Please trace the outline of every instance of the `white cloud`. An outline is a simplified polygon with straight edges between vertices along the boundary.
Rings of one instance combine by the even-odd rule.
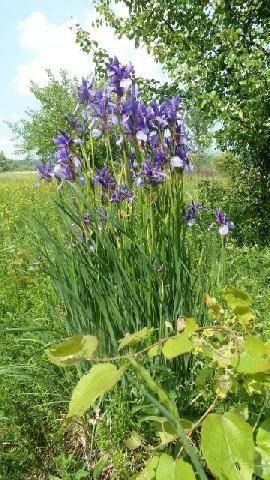
[[[148,54],[145,48],[140,47],[136,49],[134,46],[134,42],[126,38],[118,39],[112,28],[108,27],[96,28],[90,26],[93,20],[93,16],[91,14],[85,23],[85,28],[89,30],[93,38],[96,39],[101,47],[107,50],[110,55],[115,55],[124,63],[130,61],[133,63],[137,75],[146,78],[164,79],[166,77],[162,72],[161,66],[155,62],[152,56]],[[117,9],[117,15],[126,16],[126,9],[122,8],[121,3]]]
[[[49,23],[46,16],[40,12],[31,13],[26,20],[19,22],[19,28],[20,34],[19,41],[23,49],[27,50],[33,53],[33,58],[29,61],[23,64],[18,65],[16,76],[14,80],[17,91],[24,95],[29,93],[29,88],[30,80],[32,80],[40,85],[45,85],[47,78],[46,69],[50,69],[55,74],[59,73],[59,69],[67,69],[72,76],[81,76],[83,72],[87,72],[91,67],[91,63],[88,56],[80,50],[79,46],[75,44],[74,35],[69,28],[71,22],[66,22],[60,25]]]
[[[45,15],[40,12],[33,12],[24,20],[19,22],[19,43],[25,51],[32,53],[32,57],[28,62],[18,65],[16,75],[13,81],[18,92],[24,95],[29,93],[29,84],[31,79],[40,85],[44,85],[47,80],[46,69],[50,69],[56,76],[60,69],[65,69],[73,76],[82,77],[80,76],[90,74],[93,66],[91,56],[85,54],[75,42],[75,34],[70,30],[71,22],[67,21],[61,24],[50,23]],[[110,27],[97,28],[91,27],[92,22],[95,17],[94,13],[90,12],[83,25],[83,27],[90,30],[93,37],[99,42],[100,46],[106,49],[112,55],[116,54],[122,62],[132,61],[138,75],[148,78],[161,78],[161,67],[155,63],[153,59],[143,48],[135,49],[133,43],[127,39],[118,39]],[[120,12],[124,15],[124,10]]]
[[[10,138],[8,137],[0,137],[0,151],[3,151],[7,157],[14,157],[14,145]]]

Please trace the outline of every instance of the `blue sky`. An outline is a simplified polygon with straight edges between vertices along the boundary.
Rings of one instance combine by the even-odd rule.
[[[91,73],[91,58],[82,52],[75,43],[74,36],[69,29],[72,16],[87,29],[91,29],[91,25],[95,12],[90,0],[2,0],[1,5],[2,23],[1,21],[0,46],[1,70],[0,75],[0,150],[4,150],[7,155],[14,157],[14,146],[11,140],[11,134],[8,128],[3,122],[4,120],[13,121],[23,116],[23,112],[28,106],[37,107],[29,91],[28,86],[31,79],[43,86],[46,82],[45,68],[50,68],[56,76],[61,68],[65,68],[71,75],[79,77]],[[135,50],[133,44],[127,39],[118,40],[109,27],[101,30],[92,30],[92,34],[99,42],[101,46],[107,49],[111,54],[115,54],[124,61],[131,59],[138,74],[150,78],[161,78],[161,69],[145,51],[141,49]],[[123,15],[128,14],[120,4],[115,7]]]

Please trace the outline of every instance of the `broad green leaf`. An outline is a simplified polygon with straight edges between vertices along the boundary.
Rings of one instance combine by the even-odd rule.
[[[142,443],[142,439],[140,435],[135,431],[133,431],[130,436],[126,441],[126,447],[131,450],[134,450],[140,447]]]
[[[233,408],[233,412],[234,412],[241,415],[247,422],[249,418],[249,411],[248,404],[245,402],[239,404]]]
[[[243,346],[243,351],[240,353],[235,355],[231,362],[233,366],[237,371],[241,373],[254,374],[262,372],[266,372],[270,370],[270,345],[261,341],[258,337],[251,336],[246,338],[246,340]]]
[[[88,373],[82,377],[73,391],[69,406],[68,418],[75,416],[81,416],[94,404],[95,400],[113,387],[121,378],[124,372],[125,366],[119,369],[114,365],[110,363],[106,363],[102,364],[94,365]]]
[[[192,318],[187,318],[185,322],[185,327],[184,331],[175,338],[170,339],[166,341],[162,349],[163,354],[167,359],[171,359],[176,357],[180,355],[191,351],[194,345],[192,339],[190,338],[196,331],[198,327],[196,321]]]
[[[247,391],[250,395],[254,393],[261,394],[265,388],[265,387],[270,388],[270,373],[260,373],[253,375],[249,376],[245,379],[244,386]]]
[[[209,380],[210,380],[214,373],[213,370],[213,368],[208,367],[204,367],[198,374],[196,378],[196,384],[198,387],[202,387],[206,385]]]
[[[148,350],[148,355],[150,358],[154,358],[156,356],[160,353],[160,346],[161,345],[157,344],[155,345]]]
[[[201,435],[202,441],[201,445],[204,457],[211,472],[220,480],[252,480],[252,476],[254,469],[255,446],[253,440],[253,434],[251,426],[244,420],[242,416],[232,412],[227,412],[223,415],[213,413],[207,416],[202,425]]]
[[[177,459],[175,463],[176,465],[175,470],[175,474],[174,479],[177,480],[195,480],[195,474],[192,465],[186,462],[182,459],[178,460]]]
[[[132,334],[127,334],[124,338],[120,340],[118,349],[120,350],[126,347],[129,347],[137,345],[137,344],[146,339],[149,338],[154,330],[154,328],[150,328],[146,327],[141,330]]]
[[[256,437],[257,450],[256,463],[256,474],[261,478],[265,480],[270,480],[270,419],[266,419],[268,420],[263,421],[258,429]]]
[[[152,421],[159,424],[163,425],[170,424],[169,420],[165,417],[161,417],[154,415],[148,415],[150,416],[143,417],[140,421],[141,423],[147,421]],[[185,419],[180,419],[180,421],[184,429],[190,428],[192,424],[193,423],[189,420]],[[164,428],[167,429],[166,425]]]
[[[157,479],[156,474],[157,467],[159,463],[160,457],[161,456],[152,456],[147,462],[145,466],[145,468],[136,478],[136,480],[155,480]]]
[[[256,451],[257,451],[256,455],[255,464],[255,474],[261,479],[266,480],[270,480],[270,452],[260,448],[257,448]]]
[[[136,477],[136,480],[195,480],[195,475],[192,466],[183,460],[184,459],[174,460],[172,457],[165,453],[164,453],[159,456],[155,456],[151,458],[146,464],[144,471]]]
[[[266,419],[268,420],[263,421],[260,425],[257,432],[256,439],[257,446],[261,448],[267,449],[270,454],[270,419]]]
[[[160,431],[158,433],[160,440],[162,446],[168,445],[169,443],[173,442],[178,439],[179,436],[178,433],[173,434],[165,431]]]
[[[46,352],[50,361],[58,366],[63,367],[70,366],[84,359],[86,359],[92,355],[96,349],[98,344],[97,338],[95,336],[85,335],[79,335],[77,336],[70,337],[61,342],[46,350]]]
[[[223,296],[229,306],[233,308],[237,307],[240,308],[246,307],[246,308],[251,306],[251,300],[249,296],[244,292],[241,290],[237,288],[228,288],[225,292]]]
[[[238,320],[240,324],[244,326],[248,325],[250,321],[255,319],[255,315],[249,307],[237,307],[235,308],[234,309],[234,313]]]

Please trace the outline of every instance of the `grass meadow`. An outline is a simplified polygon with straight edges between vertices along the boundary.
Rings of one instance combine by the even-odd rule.
[[[55,187],[43,184],[39,189],[34,186],[35,174],[19,172],[0,175],[0,356],[1,360],[0,371],[1,376],[0,399],[0,480],[43,479],[51,478],[72,479],[83,478],[83,467],[73,461],[81,447],[82,436],[78,428],[69,442],[63,442],[59,435],[60,426],[76,377],[49,364],[44,354],[45,348],[64,331],[65,313],[63,306],[55,294],[41,260],[35,226],[37,220],[48,226],[51,231],[57,232],[58,222],[55,210]],[[250,295],[257,315],[257,326],[259,333],[267,338],[267,332],[269,320],[270,276],[270,248],[256,245],[240,247],[236,245],[232,239],[227,251],[227,282],[244,290]],[[126,429],[124,411],[114,432],[103,431],[100,443],[104,451],[110,451],[111,443],[116,442],[117,430]],[[189,190],[185,192],[187,199],[193,198],[197,189],[198,177],[194,177],[189,185]],[[132,455],[126,454],[126,471],[132,471]],[[115,410],[116,399],[111,408]],[[117,465],[117,445],[115,455]]]

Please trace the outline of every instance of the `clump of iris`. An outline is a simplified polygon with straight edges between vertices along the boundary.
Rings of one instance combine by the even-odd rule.
[[[129,160],[129,171],[128,179],[129,185],[115,185],[110,201],[116,201],[127,198],[131,200],[131,194],[125,190],[145,184],[151,184],[156,185],[164,182],[166,177],[165,168],[193,171],[188,156],[189,149],[186,131],[183,121],[183,110],[179,95],[166,99],[159,105],[153,100],[148,106],[140,99],[134,76],[135,72],[132,63],[122,66],[116,56],[111,64],[106,64],[108,71],[108,83],[101,88],[95,89],[93,80],[82,79],[82,83],[77,90],[78,104],[73,115],[65,115],[70,128],[74,131],[74,135],[70,135],[66,132],[61,130],[57,136],[53,139],[57,147],[55,154],[55,164],[50,163],[49,169],[37,166],[41,178],[50,179],[54,177],[61,184],[65,181],[73,182],[77,180],[84,184],[85,171],[87,167],[81,158],[80,146],[86,142],[89,136],[93,138],[100,137],[102,141],[106,142],[110,134],[116,135],[116,144],[121,148],[125,147],[125,155]],[[97,170],[94,174],[94,184],[96,184],[96,178],[101,173]],[[106,186],[103,187],[102,192],[103,199]],[[103,168],[110,168],[106,164]],[[136,159],[135,163],[132,158]]]

